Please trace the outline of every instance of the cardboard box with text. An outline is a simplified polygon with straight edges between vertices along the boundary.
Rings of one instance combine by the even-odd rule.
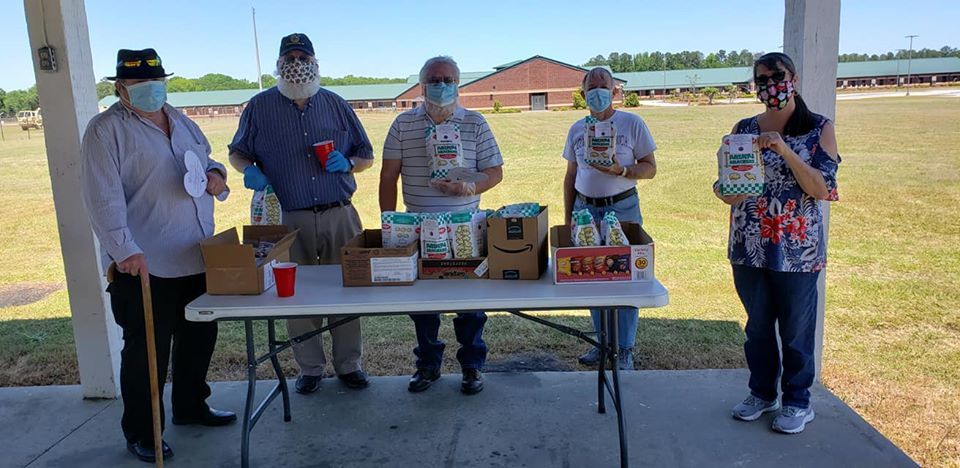
[[[272,267],[276,263],[289,261],[289,251],[296,238],[298,231],[291,231],[288,227],[280,225],[261,225],[257,226],[243,226],[243,240],[239,238],[235,227],[202,241],[200,245],[206,271],[207,293],[211,295],[258,295],[271,288],[275,284]],[[263,258],[256,258],[256,246],[262,242],[275,244]]]

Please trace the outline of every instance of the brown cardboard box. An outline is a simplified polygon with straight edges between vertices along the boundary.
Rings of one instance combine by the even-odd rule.
[[[630,243],[630,246],[604,246],[574,247],[571,238],[571,229],[569,225],[555,226],[551,228],[550,234],[554,263],[553,274],[555,284],[572,283],[622,281],[633,282],[654,280],[654,241],[637,223],[623,222],[621,225]]]
[[[419,259],[419,279],[484,279],[488,277],[488,262],[486,257],[475,257],[477,258],[457,259]]]
[[[548,212],[546,206],[542,206],[539,215],[535,217],[488,218],[487,223],[488,228],[487,235],[489,274],[490,279],[510,279],[533,280],[539,279],[547,267],[548,255]]]
[[[341,261],[343,286],[373,286],[410,285],[414,283],[417,278],[418,271],[419,243],[415,243],[403,248],[382,248],[382,232],[378,229],[366,229],[341,248]]]
[[[207,293],[213,295],[254,295],[261,294],[275,285],[272,264],[289,261],[289,250],[296,238],[298,231],[292,231],[285,226],[275,225],[244,226],[242,244],[234,227],[201,242],[201,250],[206,269]],[[271,242],[276,244],[265,258],[255,259],[254,245],[261,241]]]

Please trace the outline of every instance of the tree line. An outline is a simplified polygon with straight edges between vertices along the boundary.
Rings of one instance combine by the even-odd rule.
[[[672,70],[752,66],[755,59],[765,52],[753,52],[746,49],[728,51],[721,49],[718,51],[705,54],[700,51],[662,52],[644,52],[633,54],[622,52],[612,52],[606,56],[598,55],[585,62],[583,67],[607,66],[615,73]],[[838,62],[870,61],[906,59],[909,51],[900,50],[883,54],[839,54]],[[960,49],[945,46],[939,49],[921,49],[912,51],[912,58],[960,57]]]

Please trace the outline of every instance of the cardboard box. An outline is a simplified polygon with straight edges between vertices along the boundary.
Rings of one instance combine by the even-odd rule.
[[[411,285],[416,281],[418,273],[418,265],[419,250],[418,242],[405,247],[395,248],[382,248],[382,232],[379,228],[374,230],[366,229],[341,248],[342,286],[370,286]]]
[[[490,279],[534,280],[539,279],[546,269],[548,258],[548,212],[546,206],[542,206],[539,214],[535,217],[487,218],[487,238],[489,275]]]
[[[274,286],[275,282],[273,274],[272,264],[289,261],[289,250],[296,239],[298,231],[291,231],[288,227],[280,225],[261,225],[259,226],[244,226],[242,243],[235,227],[200,242],[206,270],[207,293],[213,295],[255,295],[260,294]],[[270,242],[276,244],[264,258],[256,259],[254,246],[261,241]]]
[[[636,282],[643,281],[650,281],[654,279],[654,241],[637,223],[623,222],[621,225],[630,243],[630,246],[606,246],[574,247],[571,238],[571,229],[569,225],[555,226],[551,228],[551,243],[554,261],[553,275],[555,284],[618,281]]]
[[[459,259],[419,259],[419,279],[486,279],[488,276],[488,261],[486,257],[475,257],[477,258]]]

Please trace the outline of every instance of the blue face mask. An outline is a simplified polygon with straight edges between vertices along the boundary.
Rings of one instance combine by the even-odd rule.
[[[147,81],[127,86],[123,86],[127,89],[131,105],[140,110],[146,112],[155,112],[161,109],[166,100],[166,85],[165,81]]]
[[[595,88],[586,92],[586,100],[589,108],[595,113],[600,113],[610,107],[612,100],[612,93],[609,89],[603,88]]]
[[[455,83],[445,84],[447,83],[432,83],[426,85],[426,100],[431,103],[438,106],[447,106],[454,103],[458,95],[458,85]]]

